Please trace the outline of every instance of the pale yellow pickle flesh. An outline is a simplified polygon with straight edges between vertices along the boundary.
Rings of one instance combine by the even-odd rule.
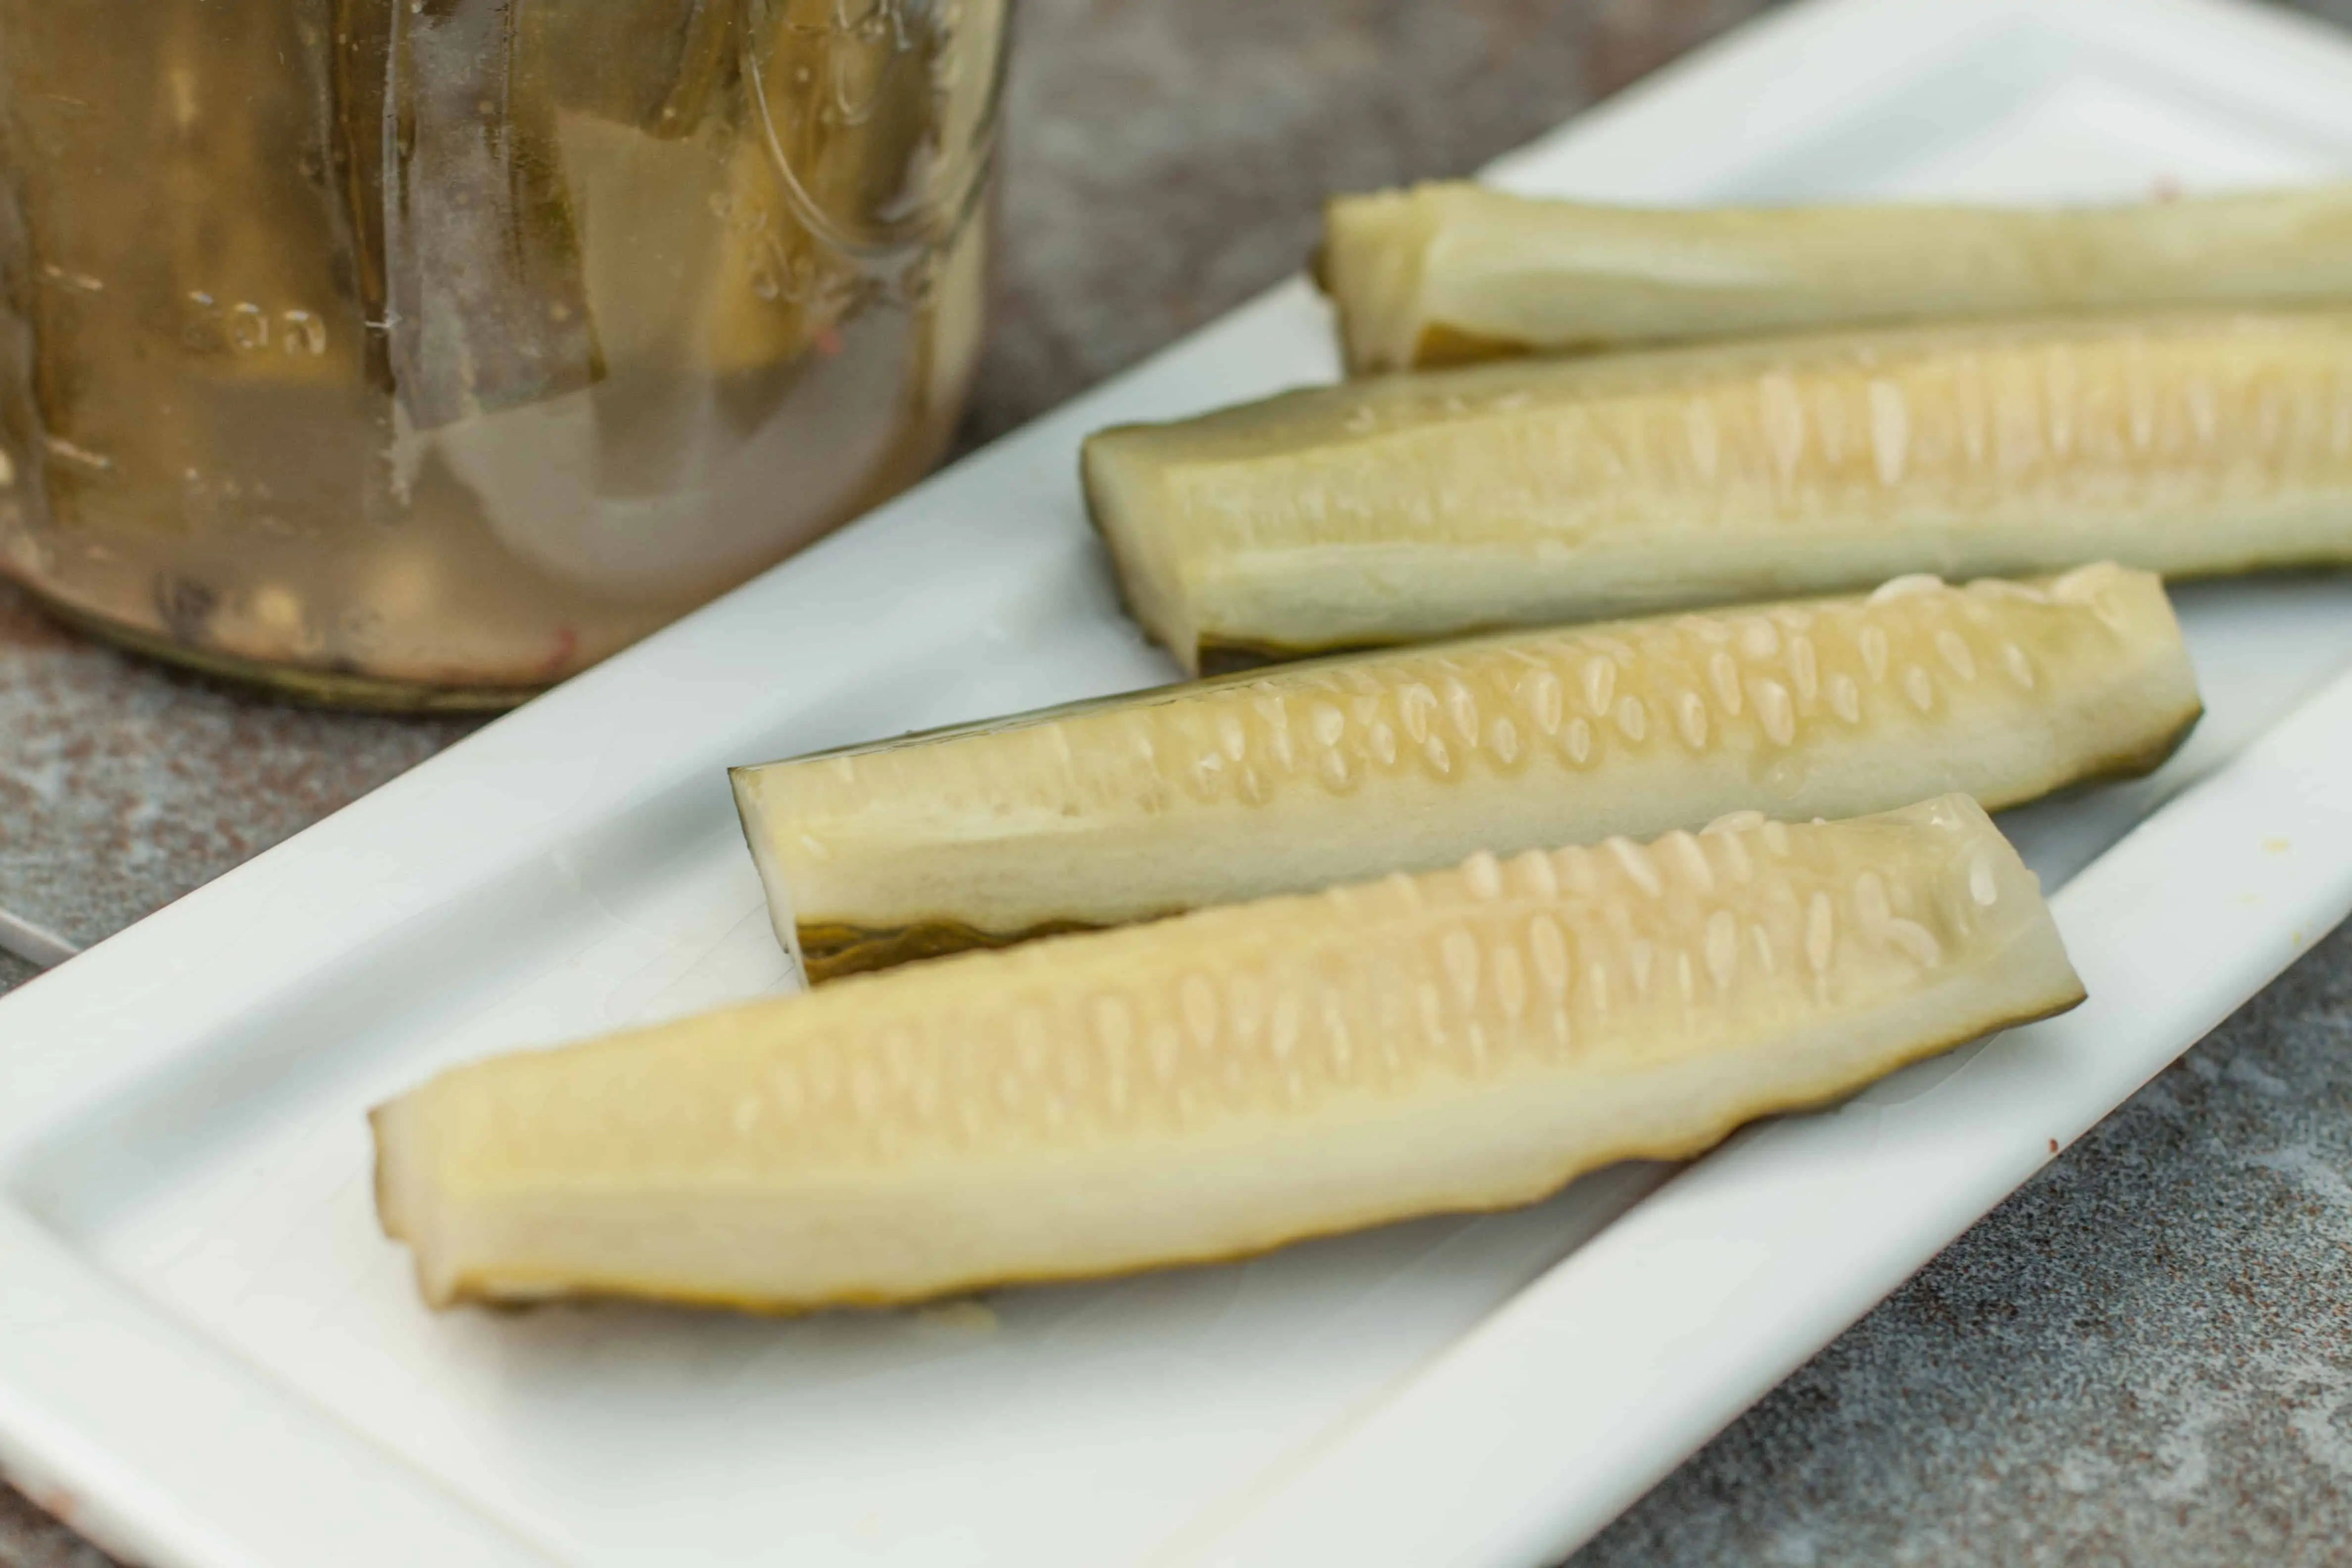
[[[2084,315],[2164,308],[2304,306],[2352,300],[2352,184],[2073,208],[2016,209],[1897,204],[1769,208],[1637,208],[1521,197],[1469,184],[1440,184],[1332,200],[1317,274],[1335,304],[1350,371],[1362,374],[1522,354],[1590,352],[1764,333],[1994,316]]]
[[[415,1249],[424,1294],[436,1304],[613,1293],[776,1310],[911,1300],[1012,1281],[1075,1278],[1247,1254],[1302,1237],[1427,1213],[1521,1204],[1611,1160],[1693,1154],[1750,1117],[1833,1098],[1914,1058],[2077,1004],[2083,994],[2031,874],[1977,806],[1954,796],[1870,819],[1793,827],[1751,816],[1656,841],[1473,858],[1460,868],[939,961],[590,1043],[460,1067],[376,1112],[379,1203],[386,1228]]]
[[[1433,870],[1481,847],[1499,852],[1696,826],[1746,806],[1797,817],[1859,816],[1958,790],[1997,810],[2091,779],[2145,771],[2161,762],[2200,713],[2195,676],[2162,584],[2150,574],[2102,565],[2040,583],[1900,581],[1866,596],[1559,629],[1293,665],[735,772],[735,794],[779,933],[814,981],[971,946],[1325,886],[1388,869]]]
[[[1084,460],[1088,496],[1138,618],[1189,668],[1219,646],[1286,655],[1862,587],[1910,573],[2021,576],[2105,559],[2181,577],[2352,560],[2352,314],[2282,314],[1975,325],[1785,339],[1574,360],[1528,360],[1314,388],[1171,425],[1118,427],[1090,438]]]

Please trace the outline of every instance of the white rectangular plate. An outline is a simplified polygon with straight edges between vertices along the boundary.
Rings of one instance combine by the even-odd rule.
[[[1171,671],[1119,616],[1073,481],[1076,441],[1107,421],[1180,415],[1334,371],[1321,308],[1295,282],[0,1003],[0,1466],[125,1552],[164,1566],[793,1562],[796,1564],[1537,1564],[1584,1538],[2263,984],[2352,904],[2352,582],[2314,578],[2192,588],[2180,597],[2211,711],[2192,745],[2154,780],[2014,816],[2093,993],[2082,1011],[1902,1074],[1838,1110],[1759,1127],[1681,1175],[1622,1167],[1516,1215],[1406,1225],[1230,1266],[1090,1287],[1006,1292],[981,1307],[775,1321],[618,1308],[429,1315],[372,1218],[363,1107],[452,1061],[740,997],[784,982],[731,814],[723,765],[1157,681]],[[2352,49],[2300,23],[2197,0],[1815,0],[1712,50],[1496,170],[1513,187],[1652,201],[1932,195],[2029,199],[2309,179],[2352,165]]]

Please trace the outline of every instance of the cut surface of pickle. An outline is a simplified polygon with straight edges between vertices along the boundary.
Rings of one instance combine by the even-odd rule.
[[[814,980],[1075,926],[1111,925],[1241,899],[1310,889],[1391,868],[1433,869],[1481,847],[1499,852],[1693,826],[1746,806],[1797,817],[1860,816],[1957,790],[1999,810],[2082,780],[2153,768],[2200,715],[2195,675],[2160,581],[2145,573],[2096,565],[2042,583],[1899,581],[1868,595],[1505,636],[1286,666],[734,772],[735,794],[779,934]]]
[[[1737,209],[1633,208],[1522,197],[1465,184],[1437,184],[1332,201],[1318,274],[1335,304],[1350,371],[1374,373],[1529,353],[1581,352],[1757,333],[1974,317],[2068,314],[2168,308],[2294,305],[2352,299],[2352,184],[2091,207],[2039,210],[1895,205]]]
[[[1974,804],[1951,796],[1872,818],[1793,827],[1751,816],[1659,840],[1474,858],[1457,868],[949,959],[591,1042],[461,1066],[375,1112],[379,1205],[386,1230],[413,1247],[425,1296],[435,1304],[604,1293],[777,1310],[917,1300],[999,1283],[1083,1277],[1250,1254],[1303,1237],[1423,1214],[1521,1205],[1612,1160],[1694,1154],[1751,1117],[1836,1097],[1913,1058],[2077,1004],[2084,994],[2032,874]]]
[[[1783,339],[1572,360],[1523,360],[1308,389],[1175,424],[1114,428],[1089,438],[1083,461],[1089,501],[1137,616],[1190,668],[1220,646],[1285,655],[1786,595],[1850,590],[1910,573],[2022,575],[2105,559],[2181,576],[2352,560],[2352,314],[2280,313],[1987,324]]]

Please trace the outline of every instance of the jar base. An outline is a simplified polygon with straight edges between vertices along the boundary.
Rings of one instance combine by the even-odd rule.
[[[398,715],[496,713],[514,708],[548,689],[545,685],[449,687],[413,683],[355,673],[274,664],[185,647],[145,629],[114,621],[17,580],[16,585],[48,615],[78,631],[130,652],[264,696],[310,707]]]

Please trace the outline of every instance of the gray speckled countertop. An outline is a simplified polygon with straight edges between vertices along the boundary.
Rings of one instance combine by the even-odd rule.
[[[2317,1563],[2352,1561],[2352,933],[2338,933],[1716,1440],[1574,1559],[1579,1568],[1654,1563]],[[966,438],[994,437],[1230,307],[1299,264],[1325,192],[1468,171],[1756,10],[1759,0],[1336,0],[1308,7],[1242,0],[1026,0],[1013,90],[1000,304]],[[0,588],[0,946],[84,946],[208,879],[459,737],[467,725],[301,713],[153,668],[57,631]],[[104,1568],[106,1558],[0,1487],[0,1568]],[[0,992],[30,980],[34,966],[0,952]],[[2352,0],[2311,0],[2301,6],[2352,26]]]

